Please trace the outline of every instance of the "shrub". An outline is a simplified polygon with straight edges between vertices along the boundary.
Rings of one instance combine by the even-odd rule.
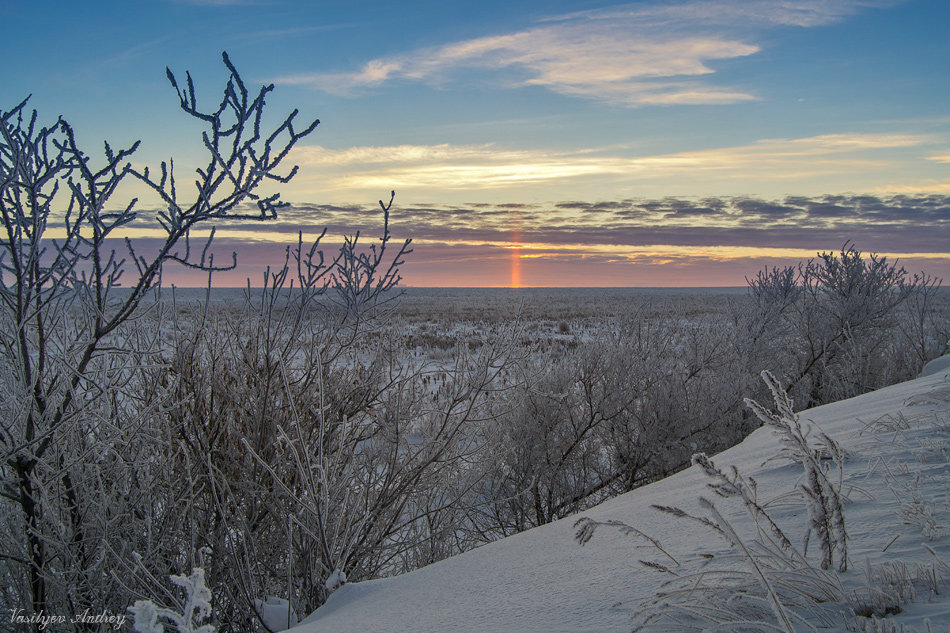
[[[915,376],[927,361],[947,351],[946,322],[938,317],[937,297],[940,281],[925,274],[910,275],[903,267],[875,254],[865,256],[848,242],[839,252],[820,252],[818,257],[793,267],[766,269],[748,281],[752,305],[745,326],[750,333],[745,353],[759,365],[754,371],[772,370],[784,380],[800,406],[808,407],[846,398]]]
[[[224,219],[269,219],[284,205],[277,195],[262,196],[255,192],[265,180],[288,181],[296,170],[283,175],[278,171],[293,146],[316,128],[317,120],[297,127],[295,110],[270,133],[260,127],[265,98],[273,87],[266,86],[253,96],[225,54],[229,76],[221,103],[209,111],[200,110],[190,75],[183,86],[167,71],[183,111],[204,125],[203,143],[208,155],[207,167],[198,170],[193,190],[176,184],[173,162],[162,163],[157,174],[129,162],[139,143],[118,151],[106,142],[102,159],[96,160],[79,146],[73,129],[64,118],[43,127],[25,101],[0,114],[0,300],[0,352],[4,398],[0,415],[5,421],[0,443],[5,513],[17,513],[10,536],[3,538],[2,558],[24,607],[33,612],[69,612],[91,604],[117,606],[125,590],[108,573],[116,566],[113,544],[119,534],[145,535],[152,530],[129,522],[136,520],[137,473],[146,454],[129,454],[143,448],[142,414],[155,413],[157,384],[151,371],[159,363],[160,309],[149,301],[166,264],[177,262],[210,272],[223,269],[210,254],[211,238],[200,248],[192,248],[191,231]],[[159,209],[153,218],[162,233],[157,248],[147,254],[131,240],[119,238],[123,228],[140,218],[135,203],[114,200],[122,185],[134,178],[157,198]],[[159,319],[157,329],[138,327],[137,320],[150,315]]]

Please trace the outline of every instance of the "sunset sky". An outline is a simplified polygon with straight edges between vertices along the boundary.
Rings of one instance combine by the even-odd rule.
[[[216,103],[226,77],[220,51],[227,51],[249,85],[277,84],[268,106],[275,119],[295,108],[322,124],[290,157],[301,173],[280,191],[293,205],[275,223],[229,223],[218,228],[217,253],[238,252],[239,269],[216,277],[219,286],[257,282],[265,266],[282,262],[284,245],[329,227],[328,245],[359,228],[367,239],[378,234],[381,218],[376,200],[396,190],[392,227],[396,238],[412,237],[414,250],[403,270],[404,283],[415,286],[736,286],[766,265],[788,263],[853,242],[859,249],[897,256],[908,269],[950,277],[950,3],[943,0],[705,0],[678,2],[523,1],[397,2],[254,0],[45,1],[0,3],[4,32],[0,108],[7,110],[28,95],[44,123],[64,114],[90,152],[142,139],[135,163],[155,166],[172,155],[180,173],[200,163],[200,129],[182,113],[164,72],[190,70],[207,105]],[[170,279],[185,285],[205,281],[170,268]],[[134,235],[147,244],[157,232],[137,227]]]

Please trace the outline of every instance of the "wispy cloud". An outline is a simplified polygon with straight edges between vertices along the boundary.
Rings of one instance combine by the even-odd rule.
[[[292,159],[303,166],[319,168],[304,171],[320,173],[326,186],[337,189],[358,188],[383,190],[406,187],[445,190],[506,188],[597,177],[621,177],[628,181],[675,177],[704,177],[747,179],[751,177],[785,180],[809,176],[846,173],[887,165],[889,160],[876,152],[927,145],[935,140],[925,135],[869,133],[865,134],[832,134],[793,139],[764,139],[748,145],[644,156],[619,156],[615,148],[562,151],[503,149],[491,144],[475,145],[431,145],[367,146],[336,150],[313,146],[295,148]],[[338,168],[343,172],[335,176],[326,172]]]
[[[503,81],[514,86],[542,86],[559,93],[631,105],[682,103],[729,103],[754,99],[752,95],[739,90],[703,84],[692,78],[714,73],[708,62],[751,55],[759,50],[758,46],[713,36],[664,38],[634,34],[616,25],[584,24],[543,27],[502,36],[485,37],[413,52],[405,55],[371,60],[355,72],[306,74],[280,77],[277,82],[288,84],[302,84],[334,94],[346,96],[356,94],[358,90],[398,79],[435,83],[447,81],[453,73],[468,68],[510,71]]]
[[[676,1],[650,6],[639,4],[627,4],[601,9],[574,12],[548,18],[547,21],[600,20],[628,20],[643,24],[664,25],[670,28],[692,24],[716,25],[722,27],[773,27],[777,26],[816,27],[835,23],[864,9],[889,7],[899,3],[904,0],[788,0],[784,1],[752,0],[702,0],[691,2]]]
[[[913,194],[925,191],[933,193],[950,194],[950,183],[945,180],[929,179],[919,179],[912,182],[894,183],[884,184],[870,189],[870,193],[881,194]]]
[[[537,27],[505,34],[481,37],[370,60],[356,71],[308,73],[279,77],[279,83],[304,85],[346,97],[391,81],[447,82],[463,71],[474,68],[501,73],[501,82],[513,86],[542,86],[558,93],[628,106],[737,103],[758,98],[751,92],[702,80],[716,73],[712,63],[754,55],[761,47],[752,41],[759,29],[777,26],[811,27],[831,23],[866,7],[891,3],[871,0],[846,0],[834,2],[815,0],[714,0],[673,4],[635,5],[558,16]]]

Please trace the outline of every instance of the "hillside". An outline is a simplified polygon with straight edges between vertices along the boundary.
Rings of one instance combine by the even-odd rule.
[[[669,565],[671,560],[641,537],[602,526],[584,547],[575,540],[577,517],[570,517],[482,547],[398,577],[344,585],[294,631],[316,633],[412,632],[417,633],[472,632],[629,632],[641,602],[652,596],[669,576],[639,563],[640,559]],[[903,594],[915,600],[902,606],[894,621],[922,631],[950,631],[950,588],[946,583],[950,561],[950,497],[950,364],[944,359],[929,366],[920,378],[848,400],[801,412],[801,420],[815,423],[846,450],[842,489],[850,499],[845,508],[850,569],[839,576],[846,594],[867,593],[869,565],[875,578],[904,574]],[[698,497],[716,498],[706,485],[711,480],[696,467],[608,501],[583,514],[597,521],[621,521],[658,540],[669,555],[690,571],[689,561],[704,553],[727,555],[728,544],[697,522],[675,518],[651,508],[653,504],[676,506],[693,514],[703,513]],[[720,469],[731,465],[758,482],[759,501],[780,500],[768,510],[800,550],[808,519],[806,509],[789,495],[802,481],[802,468],[786,460],[772,459],[779,451],[779,440],[770,428],[761,428],[738,445],[712,458]],[[751,522],[741,504],[731,499],[716,499],[716,507],[748,539]],[[935,596],[926,578],[937,576],[940,593]],[[807,559],[818,564],[814,538]],[[845,630],[844,616],[839,613],[833,628]]]

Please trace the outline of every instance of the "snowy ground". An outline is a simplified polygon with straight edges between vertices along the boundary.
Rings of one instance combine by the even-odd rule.
[[[476,549],[399,577],[345,585],[295,630],[331,633],[401,632],[424,633],[465,632],[629,632],[640,603],[654,594],[666,576],[640,564],[638,560],[662,560],[662,555],[645,541],[609,528],[601,528],[583,548],[575,540],[574,516]],[[902,560],[915,574],[927,568],[944,575],[950,560],[950,377],[950,360],[931,366],[923,377],[866,395],[802,412],[801,419],[813,421],[849,452],[843,477],[851,500],[845,507],[850,567],[840,578],[849,593],[867,586],[867,569]],[[658,539],[672,556],[681,561],[706,553],[722,554],[727,548],[723,541],[693,522],[674,519],[651,508],[652,504],[674,505],[697,513],[699,496],[713,497],[706,485],[709,480],[695,467],[617,498],[583,513],[594,520],[621,520]],[[759,482],[759,500],[775,499],[795,489],[801,478],[800,466],[772,459],[780,445],[770,429],[761,428],[739,445],[713,458],[718,467],[733,465]],[[921,631],[950,631],[950,578],[944,577],[937,596],[919,582],[913,588],[914,600],[892,619]],[[799,504],[778,504],[771,514],[794,541],[805,533],[807,514]],[[742,507],[722,499],[715,503],[740,528],[749,523]]]

